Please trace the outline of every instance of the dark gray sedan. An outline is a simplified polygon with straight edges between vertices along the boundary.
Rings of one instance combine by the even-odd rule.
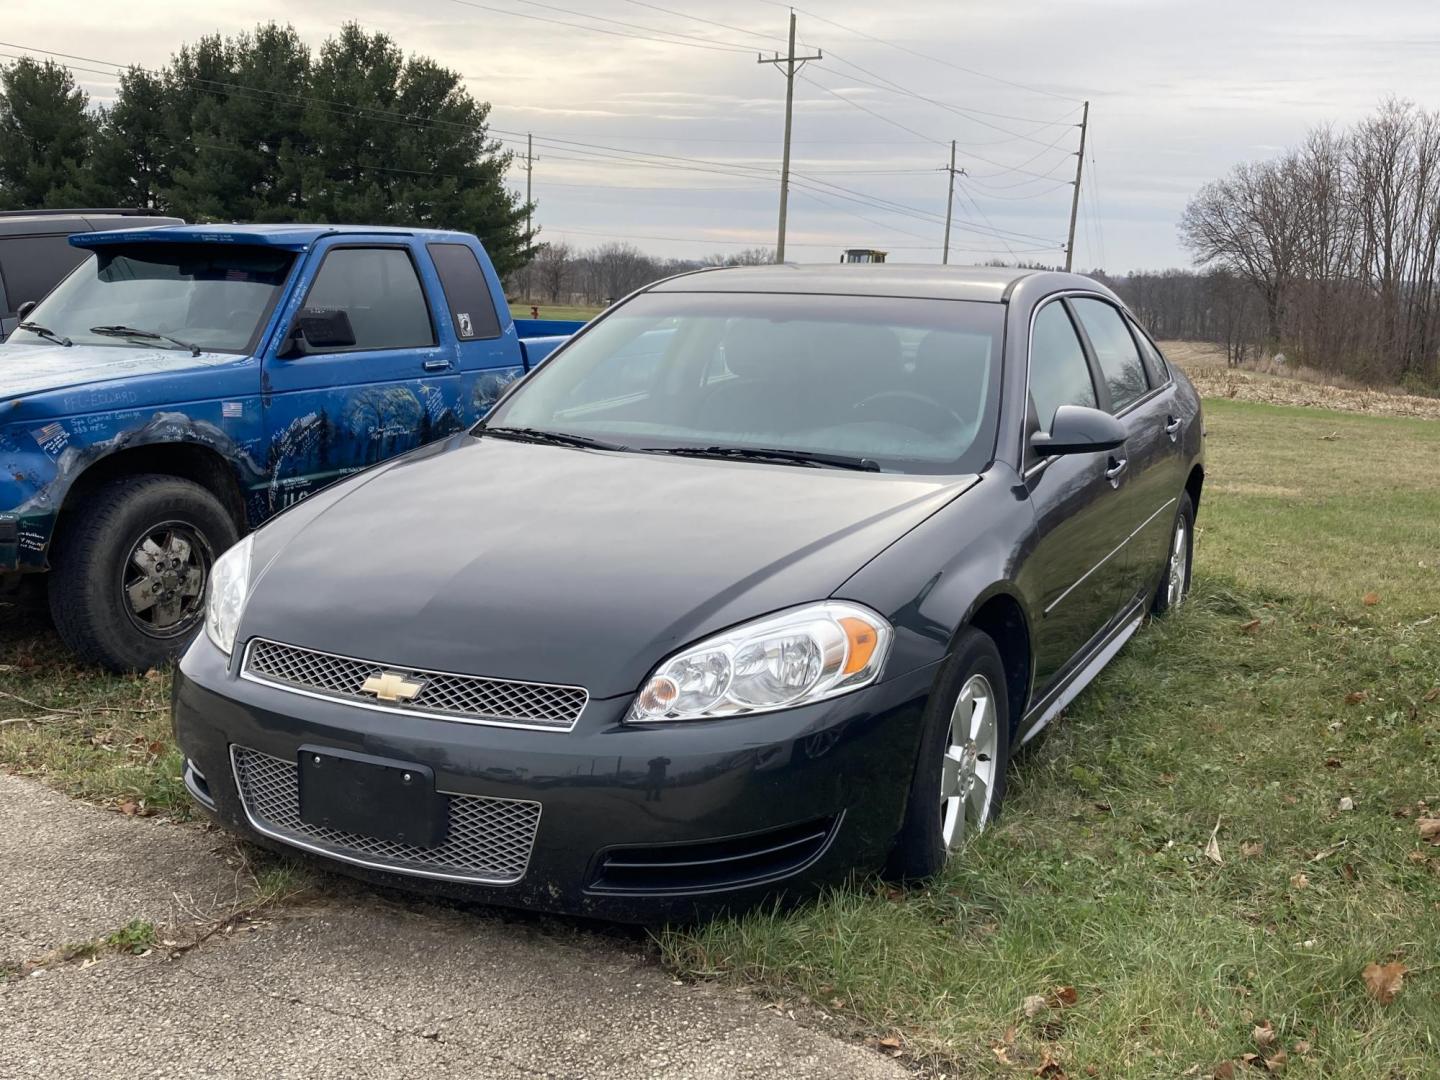
[[[1059,273],[883,265],[726,269],[668,279],[614,307],[513,388],[476,429],[371,469],[292,508],[215,563],[205,633],[185,655],[175,687],[175,724],[192,796],[224,823],[266,844],[311,852],[362,876],[507,904],[649,921],[811,889],[860,867],[911,877],[933,874],[999,811],[1011,748],[1039,733],[1120,649],[1149,613],[1164,613],[1185,597],[1204,466],[1199,398],[1112,293],[1089,279]]]

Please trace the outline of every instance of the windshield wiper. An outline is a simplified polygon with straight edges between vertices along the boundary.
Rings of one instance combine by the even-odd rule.
[[[70,347],[74,344],[69,338],[58,334],[50,329],[31,322],[22,322],[18,324],[18,328],[35,334],[45,339],[52,341],[65,347]]]
[[[660,447],[644,448],[645,452],[660,453],[682,456],[779,462],[812,467],[824,467],[873,472],[880,472],[879,462],[868,458],[797,449],[715,445],[706,447]]]
[[[492,427],[482,426],[475,429],[475,433],[482,435],[487,434],[522,441],[603,450],[627,450],[627,447],[576,434],[525,427]]]
[[[199,347],[191,343],[154,331],[136,328],[124,325],[102,325],[89,328],[89,332],[105,336],[116,336],[133,337],[152,340],[164,340],[190,351],[193,356],[198,356],[202,353]]]

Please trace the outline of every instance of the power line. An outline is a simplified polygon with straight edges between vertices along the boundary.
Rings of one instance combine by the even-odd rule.
[[[831,96],[851,106],[909,133],[934,144],[944,146],[945,142],[926,135],[890,117],[875,111],[808,77],[800,76],[803,80],[820,89]]]
[[[1033,93],[1071,102],[1079,100],[1052,91],[995,76],[898,44],[802,9],[795,8],[796,11],[859,37],[875,42],[919,58],[934,62],[977,77],[989,80]],[[789,7],[792,5],[776,0],[759,0],[772,6]]]
[[[734,52],[750,52],[749,47],[741,48],[726,44],[713,43],[709,44],[664,38],[609,29],[561,20],[544,16],[495,7],[470,0],[450,0],[454,3],[492,13],[618,37],[715,51]],[[567,11],[567,13],[583,18],[598,18],[578,12]],[[563,11],[567,9],[553,9]]]

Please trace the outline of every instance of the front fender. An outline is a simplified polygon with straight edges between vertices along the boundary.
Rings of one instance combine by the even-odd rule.
[[[36,572],[46,570],[57,519],[76,484],[93,466],[117,454],[146,447],[185,444],[202,446],[218,454],[234,471],[243,490],[259,481],[261,471],[245,447],[215,423],[182,413],[164,412],[131,412],[68,418],[11,425],[0,430],[0,571]]]

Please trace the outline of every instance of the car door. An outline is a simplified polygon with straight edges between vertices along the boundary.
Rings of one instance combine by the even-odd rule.
[[[1038,459],[1028,450],[1030,433],[1048,429],[1058,406],[1068,404],[1104,408],[1107,404],[1092,361],[1074,322],[1066,300],[1054,298],[1039,308],[1032,319],[1028,353],[1029,429],[1025,435],[1028,455],[1023,480],[1036,520],[1036,541],[1021,571],[1021,584],[1035,607],[1035,687],[1038,699],[1096,639],[1107,631],[1124,606],[1126,580],[1117,558],[1132,527],[1122,492],[1124,447],[1108,453],[1069,455]]]
[[[1119,494],[1134,525],[1121,556],[1129,600],[1149,594],[1156,586],[1167,559],[1176,502],[1184,481],[1184,464],[1178,444],[1180,426],[1173,380],[1159,378],[1154,360],[1147,361],[1139,348],[1138,329],[1111,301],[1096,297],[1073,297],[1069,302],[1094,356],[1112,412],[1126,426],[1125,469]]]
[[[270,512],[274,512],[341,477],[427,442],[459,412],[460,377],[450,319],[436,321],[422,274],[435,291],[434,269],[405,243],[361,241],[349,236],[320,242],[313,257],[319,267],[299,285],[304,300],[292,306],[291,319],[300,310],[344,311],[354,332],[354,345],[310,347],[290,334],[281,334],[266,357],[262,398],[269,441],[266,466]]]
[[[441,282],[451,334],[456,338],[460,378],[460,411],[451,421],[456,431],[484,417],[512,382],[525,373],[520,352],[513,337],[505,337],[494,297],[504,295],[492,268],[470,244],[447,240],[427,243],[426,251]]]

